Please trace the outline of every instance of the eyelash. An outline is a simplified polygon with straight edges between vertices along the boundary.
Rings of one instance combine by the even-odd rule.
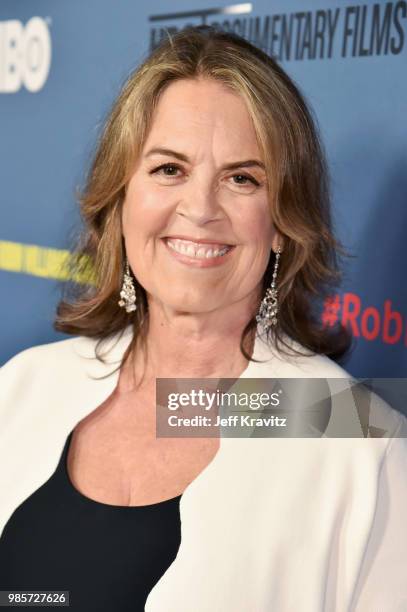
[[[155,174],[159,172],[160,170],[168,168],[175,168],[181,171],[181,167],[177,164],[171,163],[166,163],[156,168],[149,173],[151,174]],[[247,179],[251,182],[256,186],[260,186],[260,183],[255,179],[249,175],[247,175],[239,173],[232,176],[237,176],[242,177]],[[177,178],[176,176],[166,175],[164,175],[168,178]],[[240,183],[240,185],[244,186],[245,184]],[[234,184],[239,185],[239,182]]]

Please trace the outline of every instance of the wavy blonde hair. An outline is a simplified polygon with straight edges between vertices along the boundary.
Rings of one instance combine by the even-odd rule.
[[[135,333],[123,360],[125,360],[140,339],[144,342],[148,328],[148,307],[145,290],[135,280],[138,308],[135,313],[127,313],[117,305],[123,277],[125,253],[121,229],[121,210],[131,173],[144,145],[160,95],[174,80],[204,77],[219,81],[243,97],[253,121],[268,177],[270,210],[274,226],[284,239],[284,251],[281,257],[277,282],[279,306],[278,324],[269,330],[267,339],[284,352],[294,351],[284,340],[285,333],[313,353],[325,354],[336,360],[346,355],[351,343],[350,333],[340,325],[327,329],[319,323],[317,307],[336,287],[340,280],[339,255],[348,255],[332,231],[328,170],[316,121],[298,88],[276,61],[239,36],[209,26],[187,27],[162,42],[129,77],[113,106],[100,137],[84,188],[78,197],[84,226],[70,263],[72,278],[92,273],[95,284],[69,284],[58,306],[54,326],[58,331],[104,339],[132,325]],[[256,326],[254,316],[242,332],[241,349],[246,358],[245,339]],[[264,290],[271,282],[275,257],[272,253],[264,278]]]

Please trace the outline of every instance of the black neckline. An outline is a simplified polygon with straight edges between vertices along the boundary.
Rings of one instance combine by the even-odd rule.
[[[80,499],[84,503],[108,510],[127,512],[134,512],[138,511],[158,509],[168,504],[174,504],[179,502],[183,494],[151,504],[139,505],[129,505],[131,506],[110,504],[93,499],[83,494],[76,488],[71,480],[68,470],[67,461],[70,444],[74,430],[74,428],[69,434],[65,442],[60,461],[60,464],[65,481],[67,486],[77,499]]]

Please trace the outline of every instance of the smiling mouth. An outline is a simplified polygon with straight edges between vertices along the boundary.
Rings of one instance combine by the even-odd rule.
[[[197,259],[212,259],[224,256],[232,249],[234,248],[234,245],[229,245],[217,243],[210,243],[196,242],[184,239],[165,237],[167,238],[162,238],[169,248],[178,253],[185,256]]]

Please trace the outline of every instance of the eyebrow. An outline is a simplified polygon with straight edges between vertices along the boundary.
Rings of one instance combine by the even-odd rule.
[[[181,161],[188,163],[190,163],[190,160],[187,155],[170,149],[160,147],[156,147],[149,150],[145,155],[145,158],[155,154],[175,157]],[[238,161],[223,165],[221,169],[224,170],[231,170],[244,167],[252,167],[257,166],[264,170],[265,170],[265,166],[260,160],[254,159],[244,160]]]

